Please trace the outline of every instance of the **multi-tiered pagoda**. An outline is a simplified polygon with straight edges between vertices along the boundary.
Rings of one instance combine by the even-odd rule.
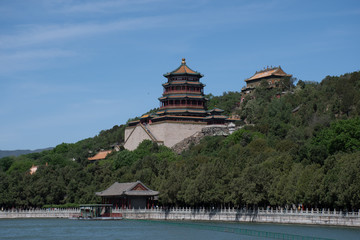
[[[204,95],[203,89],[205,85],[199,81],[203,76],[203,75],[191,69],[187,66],[184,57],[180,66],[172,72],[163,75],[167,78],[167,82],[163,84],[164,89],[163,96],[159,98],[160,102],[160,110],[155,114],[159,115],[158,120],[166,119],[187,120],[196,120],[194,121],[202,120],[207,115],[206,106],[206,102],[207,100]]]
[[[125,129],[125,148],[132,150],[136,148],[139,143],[143,140],[148,139],[161,144],[171,147],[175,144],[199,131],[207,125],[212,125],[216,124],[224,125],[228,120],[226,116],[222,115],[223,110],[216,108],[208,111],[206,105],[207,100],[204,95],[204,89],[205,85],[200,81],[203,75],[187,66],[184,57],[180,66],[171,72],[164,74],[164,77],[167,78],[167,82],[163,84],[163,95],[159,98],[160,104],[160,109],[154,114],[145,114],[138,120],[127,123],[130,126]]]

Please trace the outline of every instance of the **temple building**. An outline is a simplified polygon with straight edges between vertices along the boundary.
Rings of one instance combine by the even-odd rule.
[[[208,111],[206,106],[207,100],[204,94],[204,89],[205,85],[200,81],[203,75],[187,66],[185,59],[183,58],[180,66],[174,70],[163,75],[167,80],[163,85],[163,95],[159,98],[160,104],[160,109],[154,114],[150,114],[144,115],[138,120],[130,122],[125,130],[125,140],[124,147],[129,150],[134,150],[143,140],[147,139],[160,144],[170,147],[199,131],[207,125],[224,125],[230,121],[227,116],[222,115],[223,110],[216,108]]]
[[[260,86],[260,84],[264,79],[268,84],[268,88],[275,88],[279,87],[279,84],[281,80],[292,77],[292,75],[286,73],[282,70],[280,66],[278,67],[268,67],[263,70],[259,71],[258,71],[251,77],[245,80],[246,84],[246,87],[243,87],[241,91],[242,95],[241,98],[241,102],[243,102],[244,98],[252,93],[256,87]]]
[[[102,204],[112,204],[113,207],[118,208],[136,208],[134,209],[143,208],[149,208],[153,207],[157,202],[157,197],[160,192],[151,190],[140,181],[135,182],[121,183],[116,182],[106,189],[100,192],[96,192],[96,195],[102,197]]]

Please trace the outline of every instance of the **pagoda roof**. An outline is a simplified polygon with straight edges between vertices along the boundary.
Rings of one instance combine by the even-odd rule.
[[[113,151],[111,150],[105,150],[107,151],[102,151],[98,152],[95,156],[91,157],[88,158],[89,161],[100,160],[105,159],[107,155],[111,153]]]
[[[186,84],[193,85],[199,85],[206,86],[206,85],[198,81],[188,81],[184,80],[180,81],[172,80],[174,81],[163,83],[165,84],[161,84],[164,86],[169,85],[182,85]]]
[[[96,195],[101,196],[155,196],[159,194],[159,192],[158,191],[154,191],[150,189],[146,186],[140,181],[138,181],[134,182],[120,183],[116,182],[110,186],[110,187],[105,190],[100,192],[96,192]]]
[[[165,108],[164,113],[177,113],[181,112],[196,113],[206,113],[206,110],[202,109],[194,109],[184,108],[182,109],[166,109]],[[158,114],[160,114],[159,112]]]
[[[213,115],[205,117],[205,119],[228,119],[228,117],[223,115]]]
[[[209,113],[221,113],[225,111],[219,108],[215,108],[207,111]]]
[[[150,117],[150,115],[148,114],[144,114],[146,115],[142,115],[141,118],[142,119]]]
[[[165,110],[160,110],[162,111],[158,111],[157,114],[160,115],[165,113]]]
[[[195,71],[189,68],[186,64],[185,58],[183,58],[182,61],[181,65],[177,68],[171,72],[169,73],[164,74],[165,78],[166,77],[173,75],[196,75],[200,78],[204,76],[198,72]]]
[[[282,77],[287,76],[291,77],[293,75],[285,73],[281,68],[280,65],[279,67],[269,68],[267,68],[258,72],[257,72],[251,77],[245,80],[245,82],[253,80],[255,80],[272,76],[278,76]]]
[[[160,116],[153,119],[154,121],[158,120],[167,119],[165,118],[176,119],[191,119],[200,120],[204,120],[204,117],[196,116],[187,116],[171,115],[162,115],[164,116]]]
[[[187,98],[198,99],[202,99],[206,97],[201,95],[197,95],[181,94],[170,94],[172,95],[167,95],[159,98],[159,100],[170,99],[175,99],[182,98],[180,99]]]

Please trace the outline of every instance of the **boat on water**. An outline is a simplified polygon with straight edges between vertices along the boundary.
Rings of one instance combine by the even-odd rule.
[[[112,213],[112,209],[113,205],[111,204],[87,204],[85,205],[80,205],[80,214],[71,216],[70,219],[83,220],[122,220],[122,214],[120,213]]]

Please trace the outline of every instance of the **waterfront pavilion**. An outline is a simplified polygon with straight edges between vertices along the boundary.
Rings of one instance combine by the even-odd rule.
[[[134,209],[143,208],[149,208],[154,207],[155,202],[157,201],[157,197],[160,192],[151,190],[140,181],[135,182],[121,183],[116,182],[109,187],[105,190],[100,192],[96,192],[96,195],[102,197],[102,204],[113,204],[114,207],[119,208],[136,208]]]

